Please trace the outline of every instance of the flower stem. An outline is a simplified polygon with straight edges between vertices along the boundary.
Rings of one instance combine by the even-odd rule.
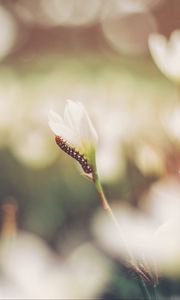
[[[109,204],[107,199],[105,195],[100,181],[98,176],[97,172],[94,172],[93,176],[93,180],[98,193],[100,199],[102,203],[103,207],[109,214],[116,228],[117,229],[121,239],[126,249],[127,253],[129,257],[129,262],[132,267],[137,265],[127,243],[126,239],[125,239],[120,226],[114,214],[110,205]],[[151,297],[148,290],[145,282],[142,276],[136,271],[136,273],[138,278],[138,282],[142,290],[142,292],[145,297],[145,299],[150,300],[151,300]]]
[[[158,294],[157,289],[155,284],[153,287],[154,296],[154,300],[157,300],[158,298]]]
[[[123,243],[126,248],[127,253],[130,259],[130,262],[134,265],[135,265],[133,257],[131,252],[130,251],[126,241],[123,235],[122,231],[118,222],[112,210],[104,193],[102,186],[98,177],[96,173],[93,179],[94,182],[98,193],[104,209],[108,212],[114,224],[117,229],[121,239]]]
[[[148,290],[144,280],[138,273],[136,273],[137,275],[138,282],[143,294],[144,299],[147,300],[152,300],[151,296]]]

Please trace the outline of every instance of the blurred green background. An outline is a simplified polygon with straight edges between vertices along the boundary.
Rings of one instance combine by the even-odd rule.
[[[52,256],[60,256],[63,263],[76,249],[87,243],[96,250],[108,266],[103,272],[107,282],[94,294],[90,291],[97,288],[92,285],[88,295],[72,293],[71,299],[140,299],[142,295],[132,272],[123,266],[122,262],[103,248],[94,235],[92,227],[94,217],[101,206],[94,186],[81,175],[74,161],[63,153],[55,144],[54,137],[48,126],[47,117],[49,109],[53,109],[62,114],[66,99],[81,101],[85,106],[91,117],[99,135],[99,143],[97,151],[97,162],[103,185],[110,201],[126,201],[138,210],[140,198],[144,197],[154,183],[161,179],[171,177],[179,179],[180,155],[180,131],[176,130],[180,122],[180,113],[174,122],[173,114],[174,110],[178,111],[180,98],[178,88],[161,74],[150,57],[147,41],[150,33],[157,31],[167,36],[180,26],[180,1],[158,0],[113,1],[53,0],[7,0],[0,2],[0,187],[1,230],[2,234],[1,244],[3,249],[5,241],[12,237],[31,234],[48,248]],[[13,275],[12,268],[17,275],[21,266],[17,266],[10,260],[10,272],[5,262],[7,258],[3,258],[0,276],[1,299],[17,296],[13,289],[10,295]],[[174,296],[180,297],[179,276],[164,275],[160,281],[159,289],[162,296],[167,299]],[[40,298],[46,297],[45,291],[39,287],[39,294],[25,293],[25,297]],[[71,296],[58,290],[51,298],[64,299]],[[82,269],[83,276],[96,276],[94,269],[87,271]],[[16,287],[26,289],[28,284],[17,280]],[[31,286],[28,265],[23,274]],[[88,277],[86,282],[79,285],[79,289],[88,289]],[[85,250],[87,262],[91,254]],[[67,280],[67,285],[71,291],[71,282]],[[45,269],[43,274],[47,275],[50,269]],[[35,239],[30,245],[37,244]]]

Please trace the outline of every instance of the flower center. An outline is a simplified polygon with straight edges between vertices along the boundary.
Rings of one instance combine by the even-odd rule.
[[[71,146],[70,145],[67,141],[63,140],[60,136],[56,136],[55,139],[58,146],[66,153],[70,156],[78,161],[82,167],[85,173],[92,173],[93,171],[92,167],[91,166],[88,162],[88,161],[84,156],[84,155],[79,153],[76,149]]]

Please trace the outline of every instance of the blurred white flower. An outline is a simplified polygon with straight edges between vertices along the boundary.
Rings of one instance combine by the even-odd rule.
[[[127,14],[140,12],[147,11],[162,4],[162,2],[165,0],[119,0],[113,0],[109,1],[104,1],[104,2],[101,9],[101,17],[103,18],[107,17],[112,18],[116,15],[116,16],[122,14]]]
[[[105,37],[111,46],[113,48],[117,51],[125,55],[142,55],[148,52],[148,40],[149,34],[157,30],[157,26],[156,21],[154,17],[151,12],[145,9],[144,10],[139,8],[136,12],[125,13],[117,14],[117,13],[112,17],[108,18],[104,18],[101,22],[102,30]],[[127,2],[126,4],[126,10],[128,7]]]
[[[77,248],[66,258],[61,259],[57,254],[53,253],[41,239],[26,233],[18,233],[17,238],[0,258],[0,266],[3,274],[0,279],[0,299],[86,299],[96,299],[103,290],[105,286],[108,282],[111,275],[111,265],[107,259],[93,246],[89,243],[83,244]]]
[[[160,175],[164,173],[164,159],[163,154],[161,150],[158,146],[152,145],[149,143],[140,142],[139,144],[137,141],[137,147],[135,144],[135,153],[133,153],[135,162],[138,167],[144,175],[151,175],[155,174]]]
[[[17,37],[17,26],[13,17],[12,14],[11,14],[1,6],[0,7],[0,59],[4,58],[12,49],[16,41]]]
[[[124,103],[122,99],[114,99],[110,102],[107,100],[102,100],[102,96],[98,95],[99,101],[93,104],[89,109],[91,109],[95,118],[96,124],[100,138],[100,142],[97,151],[97,164],[98,172],[102,181],[112,181],[119,176],[123,176],[124,172],[126,168],[125,157],[123,152],[124,142],[129,139],[132,131],[135,127],[135,122],[129,117],[131,113],[128,108],[126,103]],[[106,97],[106,95],[103,96]]]
[[[180,107],[178,104],[177,106],[172,108],[172,104],[171,103],[171,107],[166,107],[164,113],[162,113],[162,118],[161,116],[162,122],[162,124],[166,132],[170,138],[175,140],[176,141],[180,141]]]
[[[119,203],[114,206],[114,211],[123,233],[126,238],[126,242],[137,263],[146,263],[152,272],[155,272],[155,264],[160,273],[174,275],[179,274],[180,260],[180,222],[179,218],[180,204],[180,192],[179,183],[174,179],[168,179],[154,184],[148,195],[142,200],[141,210],[135,209],[126,203]],[[93,224],[93,230],[96,237],[105,250],[109,252],[114,257],[121,259],[128,259],[126,249],[122,243],[121,238],[117,239],[116,229],[103,211],[101,211],[97,216]]]
[[[37,169],[46,167],[52,163],[57,157],[58,152],[52,151],[52,146],[48,138],[47,133],[44,129],[39,126],[32,124],[27,120],[26,126],[21,127],[17,125],[13,131],[11,135],[11,151],[16,158],[22,163],[29,167]]]
[[[118,177],[123,176],[126,169],[126,164],[125,157],[123,151],[120,150],[120,141],[116,140],[111,141],[111,138],[108,144],[108,141],[102,140],[101,146],[99,148],[97,154],[97,166],[100,176],[101,180],[105,182],[105,181],[109,182],[112,181],[112,182]]]
[[[149,39],[149,48],[152,56],[157,66],[158,66],[162,73],[172,80],[176,82],[180,82],[180,30],[175,30],[171,35],[169,41],[167,41],[166,37],[160,34],[156,33],[150,34]]]
[[[49,114],[49,125],[52,130],[56,136],[56,141],[60,148],[68,154],[77,160],[81,165],[85,173],[91,173],[93,165],[95,168],[95,154],[98,137],[95,129],[83,105],[79,102],[74,102],[70,100],[67,100],[67,104],[64,111],[64,119],[53,111],[51,110]],[[85,157],[84,159],[83,154]]]
[[[51,0],[51,2],[47,0],[41,0],[41,9],[43,10],[44,16],[45,18],[46,16],[45,22],[48,18],[49,23],[56,25],[56,26],[60,24],[64,26],[77,26],[88,25],[94,23],[98,18],[98,14],[102,4],[102,0],[98,1],[94,0],[91,1],[91,5],[89,5],[89,1],[87,0],[75,0],[77,1],[72,0],[68,1],[64,0],[59,1],[57,0]]]

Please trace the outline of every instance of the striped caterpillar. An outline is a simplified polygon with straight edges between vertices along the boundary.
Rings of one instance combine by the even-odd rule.
[[[86,158],[76,150],[74,149],[76,148],[71,147],[67,141],[63,140],[60,136],[56,136],[55,139],[57,144],[62,150],[73,158],[77,160],[80,164],[85,173],[92,173],[93,171],[92,167],[90,166]]]

